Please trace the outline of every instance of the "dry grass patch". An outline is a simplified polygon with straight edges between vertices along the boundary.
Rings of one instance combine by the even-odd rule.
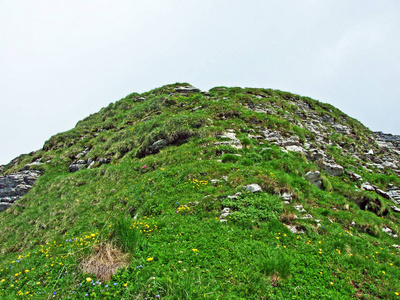
[[[124,253],[114,245],[107,243],[102,243],[93,247],[92,252],[88,257],[84,258],[80,264],[80,269],[85,273],[95,274],[96,278],[100,278],[104,281],[110,280],[112,275],[116,273],[118,269],[123,267],[129,265],[129,255]]]

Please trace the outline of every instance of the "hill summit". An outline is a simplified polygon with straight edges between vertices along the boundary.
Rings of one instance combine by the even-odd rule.
[[[305,97],[272,89],[216,87],[204,92],[186,83],[175,83],[140,94],[133,93],[77,123],[74,129],[52,136],[40,150],[20,156],[0,168],[0,254],[0,298],[5,299],[23,298],[46,299],[53,297],[64,299],[99,298],[104,299],[289,299],[351,299],[397,298],[400,294],[400,256],[398,242],[400,202],[400,137],[370,130],[333,106]]]

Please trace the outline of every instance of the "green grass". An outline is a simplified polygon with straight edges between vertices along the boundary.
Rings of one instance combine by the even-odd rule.
[[[304,174],[319,168],[302,154],[282,151],[278,146],[248,138],[247,133],[258,134],[260,127],[279,130],[284,136],[298,135],[302,141],[313,140],[313,135],[282,117],[280,113],[295,113],[296,107],[288,102],[303,99],[319,114],[328,114],[338,121],[344,114],[332,107],[310,99],[279,91],[261,89],[213,88],[208,96],[197,93],[186,96],[173,93],[178,84],[165,86],[143,94],[132,94],[79,122],[75,128],[50,138],[38,152],[20,156],[17,163],[5,166],[4,174],[17,171],[26,164],[39,159],[52,160],[41,167],[43,174],[29,193],[15,205],[0,215],[0,299],[7,299],[82,299],[352,299],[396,299],[400,289],[400,254],[393,246],[397,240],[382,232],[383,225],[389,227],[396,233],[400,231],[398,217],[390,210],[386,215],[381,212],[392,203],[375,194],[358,190],[346,174],[335,178],[323,172],[323,189],[319,190],[303,179]],[[127,266],[122,268],[108,281],[93,273],[85,273],[82,265],[103,248],[105,244],[116,259],[127,256]],[[400,179],[393,173],[370,173],[333,146],[329,153],[348,170],[354,171],[373,184],[383,188],[389,183],[400,185]],[[110,164],[98,164],[93,168],[70,173],[68,166],[85,147],[91,148],[85,159],[110,158]],[[216,137],[227,129],[234,129],[245,148],[238,150],[229,146],[214,145],[221,140]],[[278,105],[281,110],[272,116],[248,110],[244,105]],[[292,203],[302,205],[314,219],[301,219],[305,214],[284,203],[280,195],[289,191],[293,196]],[[373,211],[364,211],[355,203],[364,197],[374,201],[377,197],[382,205]],[[355,120],[347,118],[363,140],[371,133]],[[264,191],[254,194],[246,193],[242,186],[258,183]],[[167,140],[166,146],[157,152],[151,150],[152,145],[161,139]],[[229,207],[232,213],[222,223],[219,217],[224,207]],[[285,224],[304,230],[305,234],[292,234]],[[348,138],[332,134],[332,142],[349,142]],[[236,200],[227,197],[242,192]],[[136,97],[146,97],[145,101],[135,102]]]

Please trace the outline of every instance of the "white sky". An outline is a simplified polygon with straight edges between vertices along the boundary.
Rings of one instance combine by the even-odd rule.
[[[270,88],[288,91],[332,104],[373,130],[400,134],[400,0],[242,0],[202,0],[90,1],[0,0],[0,164],[4,164],[20,154],[39,149],[50,136],[73,128],[78,121],[132,92],[143,92],[169,83],[186,82],[205,90],[215,86],[232,86]]]

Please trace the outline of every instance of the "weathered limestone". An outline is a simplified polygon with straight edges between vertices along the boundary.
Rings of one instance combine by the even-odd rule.
[[[0,176],[0,212],[5,210],[9,207],[16,201],[29,192],[32,187],[34,183],[40,175],[40,171],[29,170],[25,170],[20,172],[11,174],[4,176]]]
[[[249,184],[251,185],[247,185],[243,187],[245,190],[251,193],[260,192],[262,191],[262,188],[257,184]]]
[[[322,187],[322,182],[321,173],[318,171],[314,171],[316,172],[310,172],[306,173],[304,177],[312,184],[318,188],[321,189]]]
[[[219,136],[219,138],[228,139],[229,139],[228,141],[224,141],[213,143],[216,145],[229,145],[237,149],[242,149],[243,147],[239,139],[237,138],[235,132],[234,134],[234,130],[227,130],[224,134]]]
[[[179,93],[199,93],[200,91],[199,89],[191,86],[183,86],[175,88],[175,91]]]

